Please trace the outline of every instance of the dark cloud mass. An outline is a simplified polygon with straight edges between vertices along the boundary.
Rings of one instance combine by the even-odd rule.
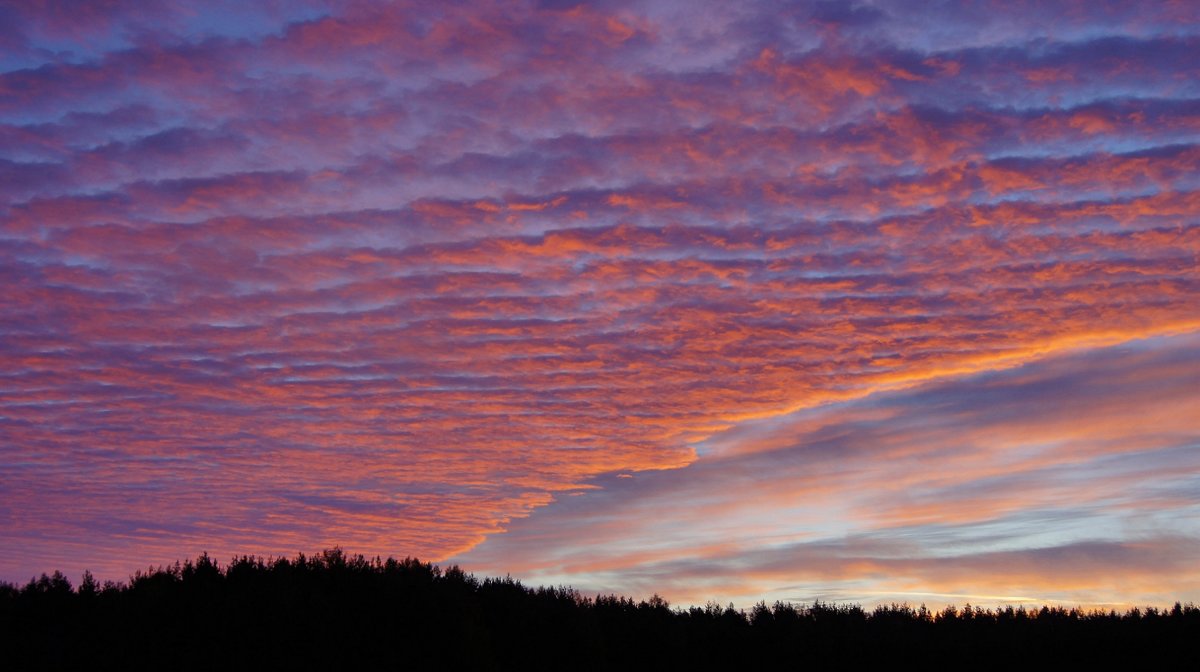
[[[58,567],[120,578],[141,564],[209,553],[287,554],[340,544],[353,552],[486,559],[489,567],[593,579],[500,553],[508,527],[554,526],[558,510],[586,502],[602,529],[626,528],[642,548],[614,535],[607,586],[651,589],[627,552],[690,566],[699,579],[670,589],[698,600],[797,583],[770,532],[748,534],[738,555],[637,536],[646,512],[618,513],[646,497],[703,509],[707,487],[744,496],[746,520],[788,519],[786,535],[861,535],[884,550],[851,553],[848,595],[888,572],[904,578],[868,587],[881,593],[1048,589],[1000,575],[1063,547],[1056,563],[1079,566],[1077,598],[1127,602],[1166,595],[1150,575],[1171,570],[1161,543],[1194,555],[1195,463],[1179,452],[1197,445],[1194,331],[1200,330],[1200,13],[1192,3],[842,3],[548,2],[183,4],[39,0],[0,7],[0,547],[0,579]],[[1002,431],[1008,441],[937,443],[942,483],[910,482],[887,452],[915,445],[923,421],[950,436]],[[1060,462],[999,473],[979,464],[1021,460],[1053,439],[1086,469],[1064,481]],[[1113,485],[1154,513],[1154,534],[1131,534],[1097,490]],[[1095,534],[1055,534],[1038,496],[1085,508]],[[913,552],[878,528],[944,531],[959,555]],[[1193,479],[1150,493],[1154,472],[1120,458],[1144,450]],[[812,494],[799,485],[828,470],[856,474],[856,496]],[[1078,382],[1109,360],[1088,358],[1128,343],[1148,344],[1144,360],[1123,353],[1113,379]],[[996,387],[989,375],[1015,375],[1038,362],[1071,364],[1036,384]],[[847,403],[866,416],[798,429],[793,418]],[[1054,413],[1023,407],[1001,417],[1017,387],[1064,406]],[[982,524],[1005,527],[1009,546],[970,545]],[[1126,591],[1103,586],[1110,565],[1137,574]],[[1109,428],[1067,441],[1062,423]],[[1197,576],[1178,573],[1177,589],[1198,596]],[[1164,430],[1113,430],[1113,417]]]

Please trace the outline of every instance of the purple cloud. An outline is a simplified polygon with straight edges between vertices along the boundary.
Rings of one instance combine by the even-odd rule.
[[[1054,523],[1003,495],[1018,486],[1055,506],[1066,497],[1107,521],[1153,509],[1164,546],[1186,548],[1196,534],[1177,523],[1195,502],[1184,486],[1147,491],[1147,472],[1120,452],[1132,445],[1166,473],[1195,474],[1176,440],[1192,436],[1189,390],[1160,358],[1187,352],[1170,340],[1200,329],[1198,136],[1197,15],[1187,4],[1032,3],[1017,12],[983,4],[931,8],[911,3],[707,4],[664,1],[626,3],[266,3],[259,6],[33,2],[3,9],[0,33],[0,444],[0,578],[17,580],[54,567],[118,578],[141,565],[200,553],[289,553],[337,544],[357,552],[443,559],[485,552],[496,571],[531,566],[502,540],[534,535],[572,501],[588,516],[627,510],[613,534],[658,514],[627,508],[651,500],[671,511],[720,506],[755,513],[754,483],[766,478],[798,510],[828,502],[846,530],[941,529],[965,556],[1103,542],[1139,558],[1139,540],[1120,532],[1048,542],[1036,534]],[[1089,400],[1070,412],[1111,433],[1060,445],[1091,465],[1069,479],[1052,464],[984,475],[971,447],[939,437],[945,483],[898,494],[882,486],[920,472],[900,458],[923,445],[908,417],[923,417],[928,432],[1011,432],[1013,454],[1057,437],[1064,424],[1017,399],[1054,390]],[[797,428],[833,475],[858,469],[880,500],[811,480],[793,449],[760,449],[762,426],[845,403],[867,415]],[[1150,343],[1147,362],[1122,354],[1111,386],[1087,373],[1102,363],[1066,352],[1113,353],[1119,343]],[[973,525],[1035,515],[1003,552],[977,543]],[[1002,377],[1057,362],[1071,369],[1028,384]],[[653,545],[634,550],[667,564],[693,547]],[[963,562],[962,584],[997,585],[983,565]],[[1161,593],[1149,583],[1107,600],[1148,599]],[[1174,440],[1110,424],[1171,426]],[[1121,504],[1096,496],[1118,486],[1138,494]],[[738,492],[745,505],[710,499],[712,492]],[[912,568],[911,592],[936,575]],[[560,552],[591,548],[571,537]],[[768,519],[731,520],[747,530]],[[713,587],[698,578],[688,596]]]

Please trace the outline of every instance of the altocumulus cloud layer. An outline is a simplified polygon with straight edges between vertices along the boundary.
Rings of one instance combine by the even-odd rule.
[[[1197,404],[1200,315],[1200,12],[1194,3],[702,3],[692,2],[235,3],[45,2],[0,4],[0,573],[11,580],[54,567],[121,578],[138,564],[197,554],[288,553],[339,544],[355,552],[466,559],[483,567],[701,599],[725,595],[973,593],[1122,601],[1198,594],[1200,579],[1178,559],[1197,556]]]

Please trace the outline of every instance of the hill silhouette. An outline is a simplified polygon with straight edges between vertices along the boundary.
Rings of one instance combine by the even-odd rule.
[[[477,578],[454,566],[445,569],[413,559],[369,559],[334,549],[312,556],[271,559],[243,556],[223,566],[207,557],[137,573],[127,583],[98,583],[87,573],[76,589],[62,573],[45,574],[22,587],[0,583],[0,627],[4,669],[308,669],[367,665],[371,669],[573,670],[578,669],[740,669],[765,665],[785,669],[852,669],[909,662],[985,669],[1191,662],[1200,634],[1200,609],[1192,605],[1102,612],[1059,607],[984,609],[967,606],[936,611],[895,604],[867,610],[855,605],[763,603],[744,611],[716,604],[675,610],[659,597],[641,601],[613,595],[586,596],[569,587],[528,587],[510,578]]]

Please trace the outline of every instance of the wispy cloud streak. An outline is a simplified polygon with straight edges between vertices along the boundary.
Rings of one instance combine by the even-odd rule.
[[[1190,564],[1198,546],[1196,487],[1200,462],[1198,338],[1189,336],[1099,349],[1091,353],[1052,357],[1018,368],[975,375],[739,425],[700,444],[704,452],[693,464],[678,470],[600,477],[597,489],[550,504],[463,556],[462,561],[483,571],[511,571],[538,582],[572,581],[596,590],[635,589],[693,603],[716,598],[751,603],[765,597],[805,601],[828,599],[888,602],[916,596],[933,604],[970,599],[991,603],[1015,600],[1118,604],[1136,599],[1162,601],[1200,597],[1200,576]]]

